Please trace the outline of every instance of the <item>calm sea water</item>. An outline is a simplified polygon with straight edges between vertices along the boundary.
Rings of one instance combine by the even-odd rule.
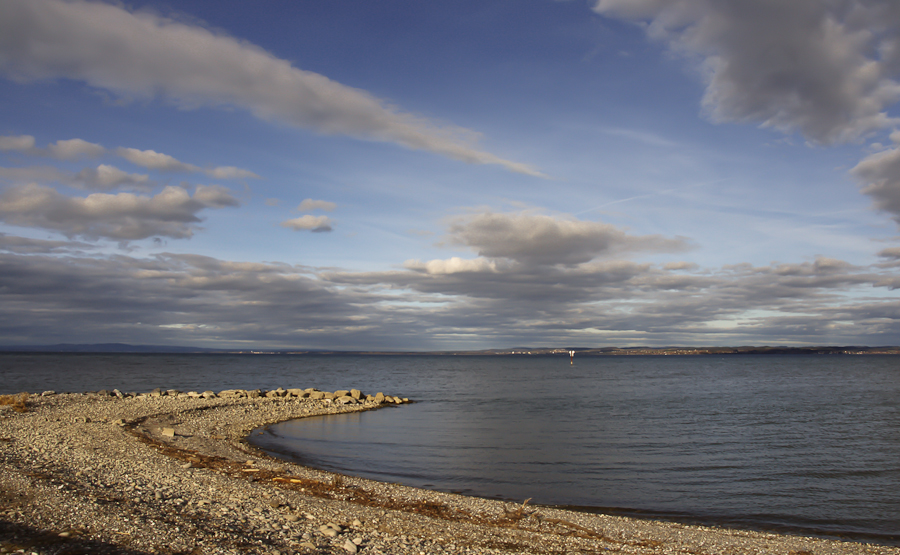
[[[415,404],[356,414],[314,418],[271,426],[252,436],[254,442],[273,453],[317,467],[376,479],[474,495],[660,518],[847,537],[900,545],[900,358],[889,356],[811,356],[583,357],[570,366],[567,357],[325,357],[190,355],[66,355],[0,355],[0,392],[113,389],[147,391],[155,387],[195,390],[235,388],[314,387],[324,390],[355,388],[401,394],[419,401]]]

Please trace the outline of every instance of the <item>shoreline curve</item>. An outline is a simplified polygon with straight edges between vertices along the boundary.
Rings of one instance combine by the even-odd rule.
[[[48,394],[23,397],[21,413],[14,404],[0,404],[0,548],[46,554],[80,550],[98,553],[263,553],[283,555],[287,553],[495,554],[596,552],[729,554],[763,552],[784,555],[821,554],[900,554],[899,547],[580,512],[419,489],[318,470],[271,457],[247,442],[247,436],[256,428],[290,419],[368,410],[382,406],[373,401],[343,404],[324,398],[275,396],[239,397],[172,395],[115,396],[92,394]]]

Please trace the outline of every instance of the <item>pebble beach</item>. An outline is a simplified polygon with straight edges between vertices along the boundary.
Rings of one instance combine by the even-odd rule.
[[[242,390],[187,392],[157,390],[139,394],[113,392],[25,394],[0,398],[0,553],[71,554],[77,553],[182,554],[410,554],[617,553],[640,554],[900,554],[900,548],[856,542],[709,527],[578,512],[429,491],[316,470],[269,457],[247,443],[248,435],[261,426],[292,419],[367,410],[403,410],[404,397],[351,390],[330,392],[280,388],[274,391]]]

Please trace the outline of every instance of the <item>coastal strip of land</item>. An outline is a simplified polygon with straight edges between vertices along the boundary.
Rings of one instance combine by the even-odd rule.
[[[735,554],[764,553],[781,555],[900,554],[899,547],[681,524],[577,512],[436,492],[324,472],[272,458],[250,446],[246,437],[260,426],[291,419],[401,406],[408,398],[357,391],[321,392],[310,389],[281,389],[270,392],[237,390],[197,393],[159,390],[141,395],[110,392],[0,396],[0,553],[253,554],[333,553],[340,554],[507,554],[518,553]]]

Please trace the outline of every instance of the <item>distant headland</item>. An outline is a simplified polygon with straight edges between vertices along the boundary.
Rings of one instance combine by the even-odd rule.
[[[878,354],[887,355],[900,354],[900,346],[748,346],[726,347],[681,347],[677,346],[655,347],[646,346],[593,348],[589,347],[518,347],[501,349],[435,351],[381,351],[294,349],[247,349],[243,350],[229,349],[215,349],[185,346],[135,345],[119,343],[98,344],[67,344],[0,346],[0,352],[13,353],[76,353],[191,354],[290,355],[304,355],[327,356],[332,355],[461,356],[569,356],[573,352],[575,357],[594,356],[677,355],[870,355]]]

